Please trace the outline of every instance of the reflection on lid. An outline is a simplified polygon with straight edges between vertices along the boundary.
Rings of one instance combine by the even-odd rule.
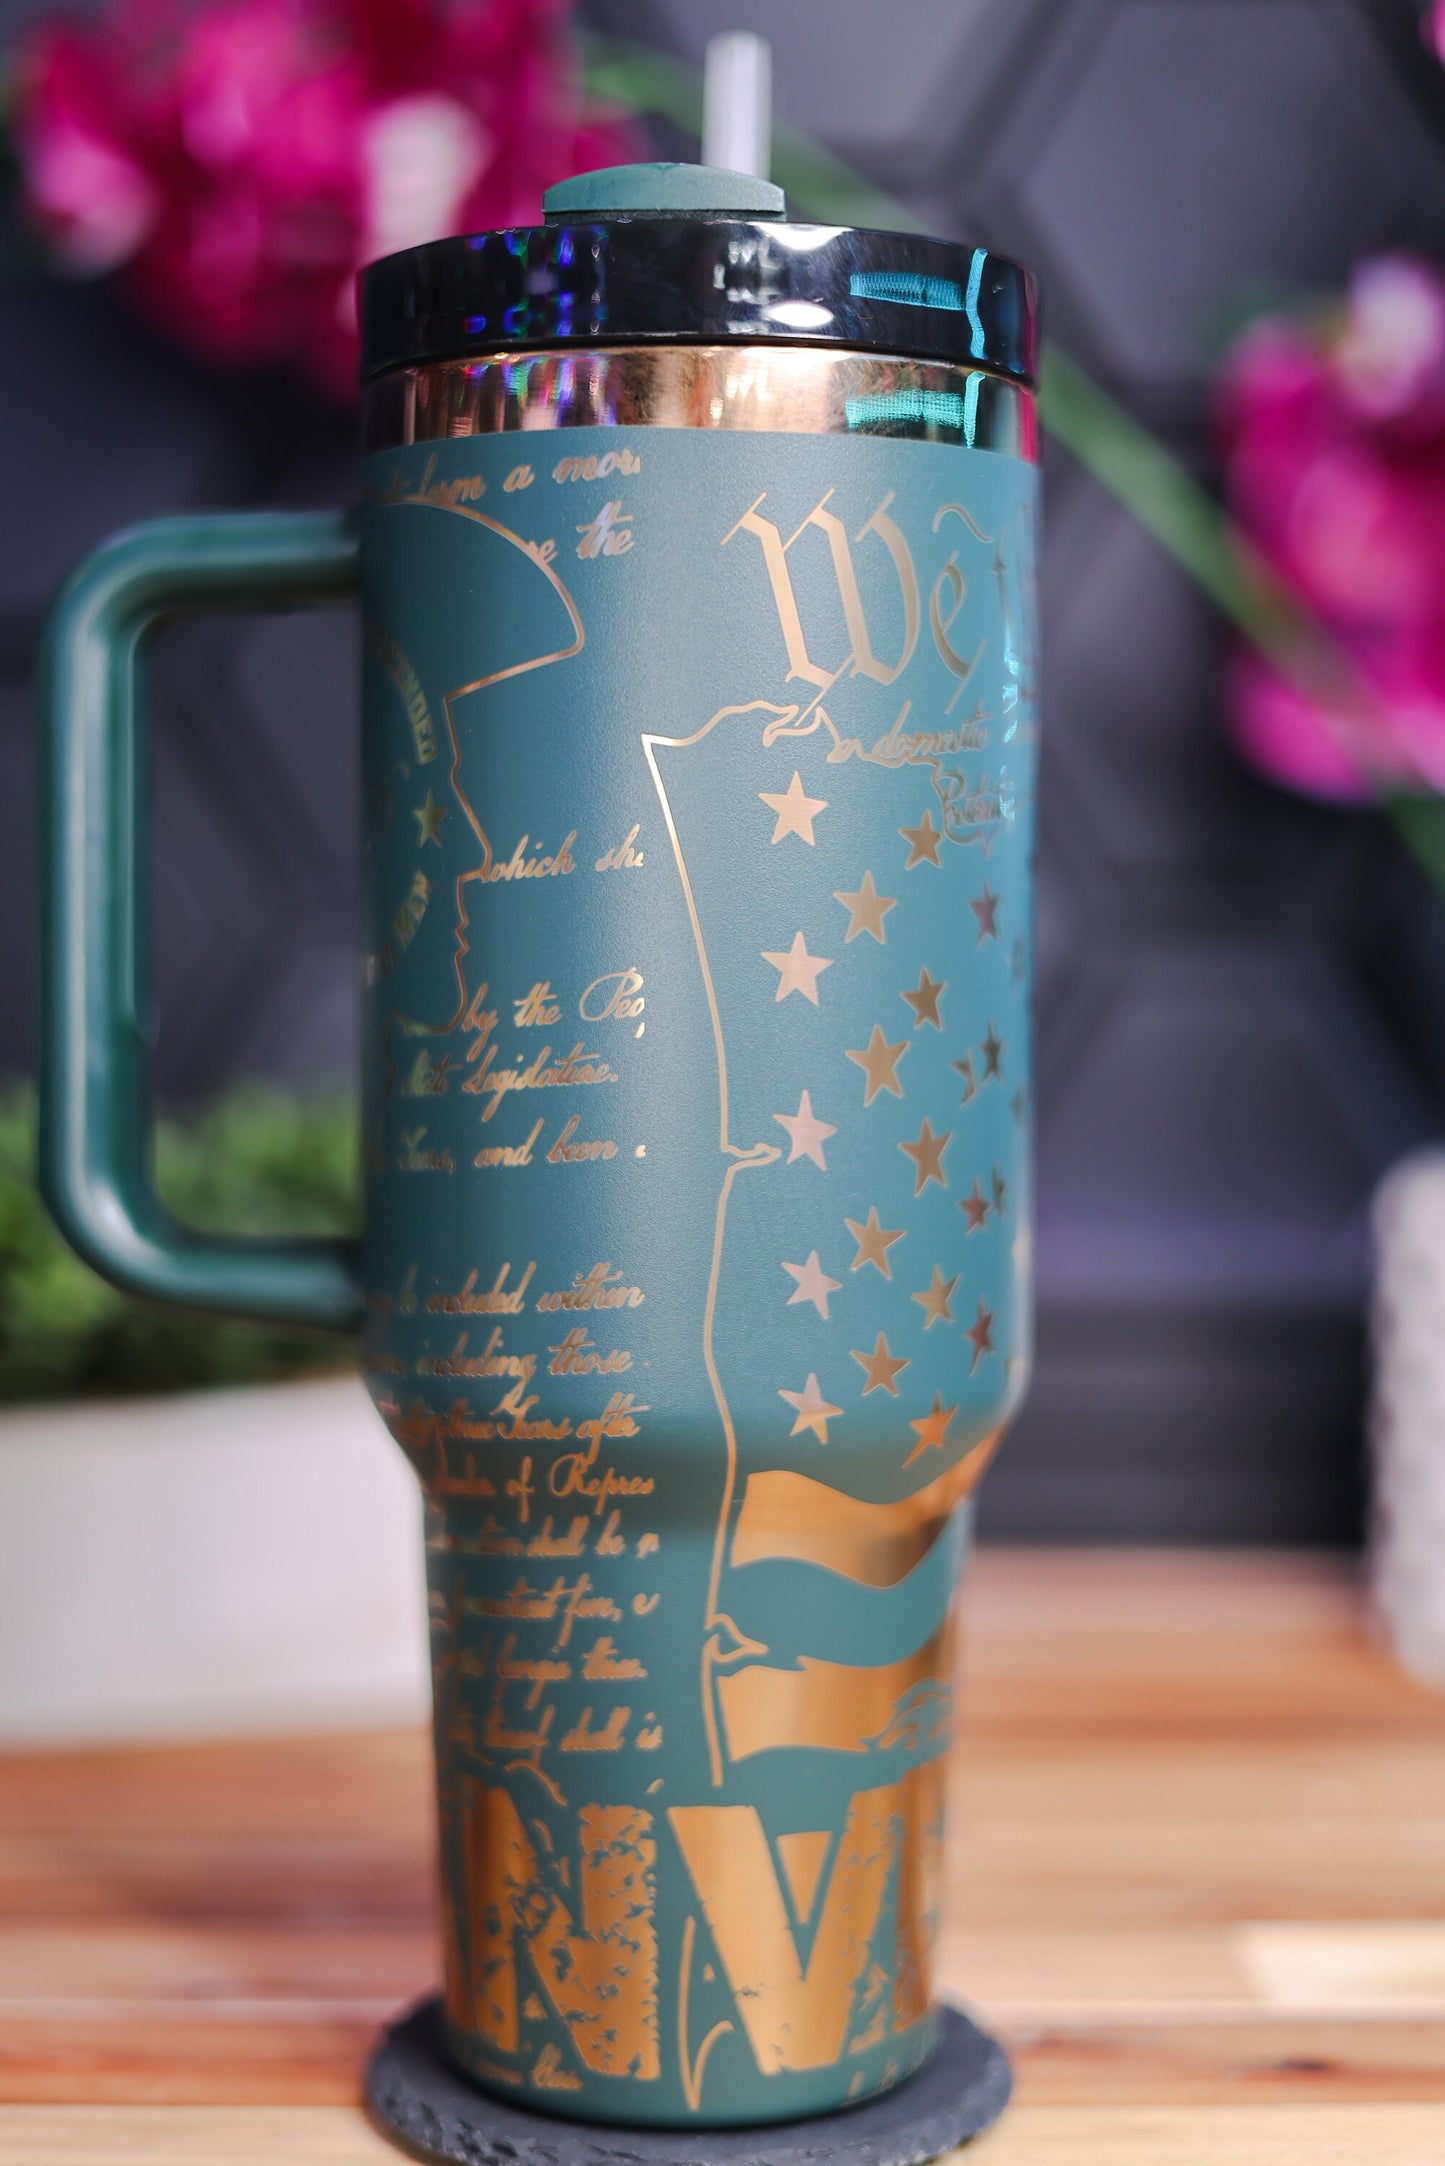
[[[977,402],[976,379],[970,379],[971,400],[958,393],[913,387],[847,398],[844,414],[849,431],[874,429],[900,423],[922,423],[931,428],[962,433],[971,441]]]
[[[945,309],[957,313],[963,312],[965,303],[958,284],[951,279],[892,271],[854,272],[849,279],[850,294],[855,298],[886,301],[904,305]]]

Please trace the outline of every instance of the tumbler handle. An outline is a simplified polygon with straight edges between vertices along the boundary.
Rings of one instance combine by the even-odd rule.
[[[43,1194],[68,1240],[93,1267],[130,1291],[195,1308],[344,1331],[358,1327],[362,1312],[358,1244],[348,1239],[217,1239],[196,1234],[173,1219],[156,1194],[150,1168],[150,1122],[148,718],[139,680],[151,633],[175,612],[249,605],[277,608],[335,602],[358,591],[358,545],[351,521],[337,513],[214,513],[160,519],[123,531],[100,545],[72,574],[49,615],[40,664],[41,1010],[39,1171]]]

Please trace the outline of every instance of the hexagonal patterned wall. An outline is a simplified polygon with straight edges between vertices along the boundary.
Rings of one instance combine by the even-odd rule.
[[[985,1522],[996,1534],[1346,1540],[1359,1526],[1367,1199],[1395,1157],[1438,1135],[1445,1115],[1445,915],[1377,822],[1288,801],[1238,768],[1215,727],[1220,628],[1190,583],[1092,482],[1051,450],[1046,467],[1046,729],[1040,854],[1038,1368],[1030,1403],[986,1490]],[[1445,251],[1445,76],[1423,54],[1409,0],[910,0],[591,0],[592,24],[696,58],[713,29],[752,26],[772,36],[780,107],[937,226],[1022,256],[1041,276],[1050,331],[1201,471],[1208,471],[1204,405],[1211,360],[1231,322],[1260,295],[1337,283],[1358,253],[1400,244]],[[241,1070],[304,1080],[346,1073],[356,1045],[354,626],[341,617],[190,625],[162,647],[157,785],[160,1076],[171,1095],[201,1094]],[[33,997],[28,674],[39,610],[65,565],[111,525],[167,507],[345,500],[351,427],[283,386],[221,382],[150,337],[106,291],[58,285],[13,262],[6,271],[0,393],[8,515],[0,529],[0,877],[10,962],[0,1003],[0,1065],[29,1061]],[[7,0],[0,27],[37,12],[37,0]]]

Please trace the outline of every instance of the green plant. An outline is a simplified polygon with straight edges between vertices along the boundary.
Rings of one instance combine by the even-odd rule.
[[[340,1343],[321,1335],[164,1309],[123,1294],[93,1273],[69,1249],[49,1218],[34,1181],[36,1097],[29,1083],[0,1089],[0,1403],[243,1384],[336,1369],[346,1362]],[[321,1233],[352,1229],[358,1221],[358,1118],[353,1100],[339,1091],[303,1098],[254,1084],[241,1084],[193,1117],[160,1120],[156,1142],[156,1178],[161,1194],[178,1217],[202,1231],[246,1234]]]

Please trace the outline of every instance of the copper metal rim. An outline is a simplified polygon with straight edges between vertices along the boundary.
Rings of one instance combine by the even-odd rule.
[[[366,453],[472,434],[609,426],[854,435],[950,444],[1037,460],[1037,425],[1034,393],[1006,376],[953,364],[835,349],[769,345],[641,346],[497,355],[432,362],[397,369],[369,385],[364,401],[363,440]]]

